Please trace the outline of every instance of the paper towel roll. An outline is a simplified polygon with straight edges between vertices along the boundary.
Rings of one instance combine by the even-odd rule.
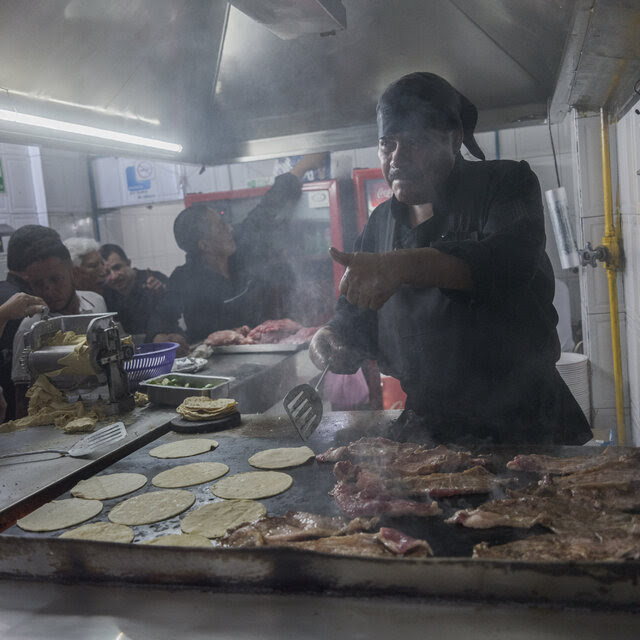
[[[566,192],[563,186],[558,188],[545,191],[545,197],[551,220],[562,269],[567,269],[580,266],[580,259],[577,247],[569,220],[568,211],[568,202]]]

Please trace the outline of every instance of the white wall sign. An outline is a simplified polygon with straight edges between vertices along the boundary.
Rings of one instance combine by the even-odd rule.
[[[140,160],[127,162],[125,168],[125,172],[126,186],[129,199],[138,200],[152,200],[157,196],[156,173],[154,163],[148,160]]]

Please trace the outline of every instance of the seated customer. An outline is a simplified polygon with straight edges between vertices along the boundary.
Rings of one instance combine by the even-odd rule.
[[[26,268],[25,257],[28,249],[38,240],[47,238],[60,241],[58,233],[53,229],[39,225],[24,225],[16,230],[10,237],[7,247],[7,263],[8,273],[5,281],[0,282],[0,304],[3,304],[19,293],[31,294],[32,290],[26,279]],[[23,316],[17,316],[7,321],[0,339],[0,385],[4,390],[4,394],[7,405],[5,419],[13,419],[15,415],[14,388],[11,378],[12,353],[14,338]]]
[[[148,326],[156,311],[156,307],[165,295],[168,278],[160,272],[148,269],[144,271],[131,267],[131,261],[120,246],[113,244],[103,244],[100,251],[105,262],[106,276],[104,295],[108,310],[118,312],[118,318],[125,331],[133,335],[145,335],[144,339],[150,342],[162,327],[157,331]],[[176,333],[166,332],[159,341],[172,341],[181,344],[180,353],[187,351],[183,336]],[[154,327],[159,325],[155,322]]]
[[[24,258],[26,267],[25,272],[34,293],[42,298],[47,305],[52,315],[75,315],[107,312],[104,300],[99,294],[89,291],[77,291],[73,283],[73,267],[69,251],[60,240],[43,238],[29,247]],[[24,404],[24,395],[30,382],[29,373],[21,363],[21,355],[25,346],[25,335],[40,318],[40,313],[22,320],[15,336],[13,346],[12,379],[16,387],[16,417],[26,416],[26,408]]]
[[[76,288],[82,290],[93,291],[104,296],[104,287],[106,276],[106,271],[103,258],[100,253],[100,246],[94,239],[82,237],[72,237],[63,241],[70,253],[73,265],[73,277]]]

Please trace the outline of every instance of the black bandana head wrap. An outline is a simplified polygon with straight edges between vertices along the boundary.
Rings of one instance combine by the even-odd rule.
[[[378,137],[416,128],[432,128],[445,131],[461,128],[463,133],[463,143],[470,153],[481,160],[486,158],[473,137],[478,115],[476,107],[464,96],[445,80],[436,74],[425,72],[416,72],[405,76],[390,84],[380,97],[377,108]]]

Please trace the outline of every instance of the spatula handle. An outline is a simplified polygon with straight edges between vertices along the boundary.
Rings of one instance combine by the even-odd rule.
[[[314,388],[317,391],[325,376],[329,369],[329,365],[326,365],[319,379]]]

